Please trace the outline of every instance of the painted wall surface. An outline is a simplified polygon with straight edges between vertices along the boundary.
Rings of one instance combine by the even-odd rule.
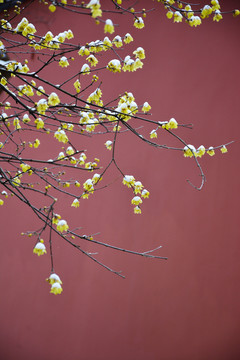
[[[133,215],[130,202],[131,195],[118,178],[108,190],[96,193],[95,197],[74,210],[68,205],[58,211],[83,227],[86,232],[100,232],[99,239],[121,247],[142,251],[162,245],[159,255],[168,256],[168,261],[151,260],[118,253],[94,246],[90,249],[99,252],[99,259],[115,269],[122,270],[126,276],[124,280],[99,267],[59,239],[54,242],[55,266],[63,281],[63,292],[60,297],[49,294],[49,285],[45,282],[50,270],[49,256],[39,257],[32,255],[32,239],[19,236],[21,232],[33,228],[36,224],[29,209],[23,207],[12,199],[1,209],[0,296],[0,359],[7,360],[23,359],[48,360],[147,360],[236,360],[240,358],[240,270],[239,189],[240,185],[239,162],[239,138],[240,130],[239,111],[240,77],[239,64],[240,50],[239,46],[240,20],[227,16],[220,22],[205,21],[199,28],[191,28],[184,24],[174,24],[166,19],[164,9],[154,2],[156,9],[147,16],[145,29],[138,31],[133,28],[131,19],[126,16],[114,21],[124,23],[117,28],[117,34],[123,35],[129,31],[135,39],[130,51],[141,45],[147,53],[143,69],[131,74],[107,74],[103,86],[103,92],[107,99],[126,90],[134,93],[137,103],[150,102],[153,118],[162,121],[175,117],[179,123],[194,123],[194,129],[178,130],[188,143],[196,145],[214,146],[234,140],[227,154],[216,153],[215,157],[205,156],[200,162],[208,179],[201,193],[191,187],[185,179],[200,184],[199,173],[193,160],[184,158],[181,153],[154,149],[127,134],[122,135],[117,148],[117,159],[125,173],[132,173],[150,190],[151,196],[144,204],[142,216]],[[53,15],[36,2],[25,15],[34,22],[40,35],[50,29],[56,34],[69,28],[84,42],[103,38],[102,26],[97,27],[90,18],[69,15],[59,10]],[[90,153],[106,156],[105,137],[91,141]],[[224,2],[228,9],[237,8],[239,1]],[[153,6],[151,1],[140,1],[146,9]],[[163,143],[175,144],[171,139],[163,135]],[[56,74],[49,72],[49,78],[57,82]],[[119,177],[113,169],[108,179]],[[75,59],[76,66],[83,60]],[[43,151],[52,151],[46,146]]]

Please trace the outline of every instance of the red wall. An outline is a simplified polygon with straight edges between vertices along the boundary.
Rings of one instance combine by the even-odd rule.
[[[201,27],[192,29],[185,24],[174,24],[166,19],[164,9],[155,1],[156,10],[146,17],[146,30],[135,31],[127,15],[117,21],[125,22],[116,29],[121,36],[130,31],[135,40],[132,50],[141,45],[145,49],[147,57],[143,69],[132,74],[108,74],[102,88],[107,99],[124,91],[132,91],[138,104],[148,100],[152,107],[153,118],[162,121],[175,117],[179,123],[194,123],[194,130],[178,131],[190,144],[212,146],[235,140],[228,153],[223,155],[219,151],[213,159],[207,155],[200,161],[208,180],[201,192],[193,189],[185,180],[200,184],[198,171],[192,160],[184,158],[181,153],[154,149],[127,134],[123,135],[117,148],[117,158],[124,172],[135,175],[151,192],[150,199],[144,202],[142,216],[132,214],[131,193],[119,181],[82,204],[79,209],[71,209],[70,205],[58,210],[68,215],[70,224],[83,226],[83,232],[100,232],[99,239],[115,245],[141,251],[163,245],[158,254],[168,257],[168,261],[151,260],[118,253],[94,246],[91,251],[98,251],[100,260],[117,270],[123,270],[126,280],[121,279],[99,267],[59,239],[54,240],[55,268],[63,281],[63,292],[60,297],[49,294],[49,286],[44,280],[50,273],[50,260],[47,255],[39,258],[32,254],[33,240],[20,236],[21,232],[35,227],[36,223],[29,210],[20,206],[11,198],[2,209],[2,235],[0,258],[0,282],[2,293],[0,300],[0,358],[6,360],[20,359],[51,360],[75,359],[88,360],[156,360],[234,360],[240,358],[240,344],[239,340],[240,320],[239,303],[240,299],[239,192],[239,89],[240,85],[239,58],[239,20],[226,15],[220,23],[205,21]],[[96,27],[91,19],[67,16],[59,10],[53,16],[37,3],[28,10],[27,18],[32,18],[40,34],[45,33],[49,28],[55,33],[71,28],[84,42],[103,38],[102,27]],[[110,155],[103,147],[104,137],[90,142],[89,153],[100,152],[100,157]],[[237,7],[238,1],[224,2],[229,9]],[[140,1],[146,9],[153,5],[150,1]],[[172,144],[172,139],[164,137],[164,143]],[[118,177],[113,170],[108,179]]]

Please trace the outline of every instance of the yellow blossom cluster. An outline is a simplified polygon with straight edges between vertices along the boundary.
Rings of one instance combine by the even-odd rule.
[[[113,111],[109,118],[109,115],[108,117],[110,121],[118,119],[120,119],[124,121],[127,121],[132,117],[130,116],[136,114],[138,110],[138,106],[132,93],[130,92],[124,92],[126,93],[122,96],[121,96],[119,100],[118,105],[115,109],[116,112],[114,117],[111,116],[115,113]]]
[[[161,121],[163,122],[159,121],[158,123],[159,125],[158,129],[160,127],[167,130],[176,129],[178,128],[178,122],[173,118],[172,118],[168,121]],[[157,138],[157,129],[153,129],[150,133],[150,137],[151,139],[156,138]]]
[[[35,26],[31,23],[24,17],[18,24],[14,30],[15,31],[22,34],[23,36],[27,37],[27,36],[31,39],[33,38],[33,34],[37,31],[36,30]]]
[[[58,129],[54,134],[54,137],[60,142],[67,143],[68,141],[68,136],[67,136],[65,131],[63,129],[59,128]]]
[[[197,150],[193,145],[189,144],[185,146],[183,150],[184,154],[184,157],[200,157],[200,158],[206,153],[211,156],[214,156],[215,154],[215,148],[213,147],[212,146],[206,149],[203,145],[199,146]],[[222,145],[220,148],[220,150],[222,153],[226,153],[227,152],[227,148],[226,145]]]
[[[137,214],[141,214],[141,209],[139,205],[142,204],[142,198],[148,198],[150,193],[149,192],[148,190],[144,189],[144,187],[140,181],[135,181],[135,180],[134,176],[130,175],[125,175],[122,182],[123,182],[123,184],[130,188],[132,188],[135,196],[133,198],[131,201],[132,204],[135,205],[134,209],[134,213]],[[139,194],[140,194],[140,196],[136,195]]]
[[[198,13],[200,13],[200,16],[196,15],[196,10],[191,9],[191,5],[180,1],[168,0],[157,0],[163,2],[168,11],[167,11],[166,15],[168,19],[173,19],[173,21],[178,23],[183,21],[184,18],[188,24],[192,27],[201,25],[203,19],[209,18],[210,15],[213,15],[213,21],[219,22],[223,17],[220,8],[221,8],[218,0],[211,0],[211,5],[204,5],[204,7],[199,10],[198,8]],[[240,15],[240,10],[233,10],[233,16],[237,16]],[[176,5],[178,5],[178,10],[176,9]],[[182,6],[185,5],[185,7]]]
[[[79,124],[82,125],[87,132],[92,132],[96,129],[95,128],[99,123],[98,119],[94,117],[94,113],[90,111],[81,111],[80,113],[80,117]],[[89,97],[87,101],[91,103],[93,103],[95,102],[96,104],[101,105],[102,103],[95,91]],[[100,97],[100,92],[99,95]]]
[[[36,50],[40,50],[44,49],[55,50],[60,48],[61,44],[65,42],[65,40],[69,40],[73,38],[75,36],[74,35],[71,29],[58,33],[60,34],[54,36],[52,32],[51,31],[47,31],[47,33],[38,40],[40,41],[32,40],[32,42],[28,45],[34,48]]]
[[[57,274],[53,273],[45,280],[51,285],[50,293],[52,293],[56,295],[59,294],[61,294],[63,290],[61,284],[62,286],[62,282],[60,278]]]

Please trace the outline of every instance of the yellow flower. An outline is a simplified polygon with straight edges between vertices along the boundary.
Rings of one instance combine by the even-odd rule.
[[[98,183],[98,182],[102,180],[101,176],[99,175],[101,174],[96,174],[98,173],[94,174],[93,179],[92,177],[92,182],[94,185]]]
[[[86,191],[90,191],[94,190],[93,183],[91,179],[89,179],[85,181],[83,185],[83,186]]]
[[[12,185],[17,186],[19,186],[21,183],[20,177],[19,176],[15,176],[12,180]]]
[[[85,192],[82,194],[82,198],[84,199],[88,199],[89,195],[89,193]]]
[[[90,68],[88,64],[84,64],[81,69],[81,72],[84,76],[86,74],[90,74]]]
[[[218,0],[211,0],[212,8],[213,11],[218,10],[220,9],[220,5]]]
[[[50,293],[52,293],[56,295],[61,293],[63,290],[61,286],[62,282],[60,278],[57,274],[53,273],[45,280],[47,281],[51,284],[51,288]]]
[[[177,10],[174,14],[174,22],[178,22],[176,23],[182,22],[182,18],[183,18],[182,14],[178,11]]]
[[[0,200],[0,204],[1,206],[5,203],[4,202],[1,198]]]
[[[138,69],[143,67],[143,65],[142,61],[138,58],[137,58],[134,63],[134,71],[136,71]]]
[[[201,147],[200,145],[196,152],[196,156],[201,158],[205,153],[205,148],[202,144]]]
[[[141,191],[143,187],[142,183],[140,181],[136,181],[134,185],[134,193],[136,194],[141,193]]]
[[[173,12],[169,10],[166,14],[167,18],[170,19],[173,17]]]
[[[226,153],[228,151],[225,145],[223,145],[220,150],[221,150],[222,153]]]
[[[157,138],[157,132],[155,129],[150,132],[150,137],[151,139],[156,138]]]
[[[133,37],[128,33],[126,35],[125,33],[124,39],[123,39],[126,44],[127,44],[133,41]]]
[[[138,47],[134,52],[133,50],[133,54],[134,54],[136,58],[143,59],[145,58],[145,52],[143,48],[142,47]]]
[[[48,281],[52,286],[55,282],[56,283],[62,284],[62,282],[60,278],[57,274],[53,273],[45,280]]]
[[[63,56],[62,56],[59,61],[59,65],[62,67],[68,67],[69,65],[69,63],[67,57]]]
[[[94,18],[102,16],[102,10],[100,8],[100,4],[99,0],[91,0],[87,5],[86,7],[89,8],[91,8],[92,17]]]
[[[209,15],[211,15],[213,10],[212,9],[209,5],[205,5],[202,10],[201,13],[201,17],[204,19],[209,17]]]
[[[46,92],[45,91],[43,87],[41,86],[39,86],[37,91],[36,92],[37,95],[39,96],[43,95],[41,94]]]
[[[223,18],[221,14],[220,10],[216,10],[215,13],[214,18],[213,16],[213,21],[217,21],[218,22]]]
[[[105,145],[108,150],[111,150],[112,148],[112,146],[113,142],[109,140],[105,142]]]
[[[233,16],[235,17],[240,15],[240,11],[237,9],[235,10],[234,11]]]
[[[50,292],[51,293],[56,294],[54,295],[61,294],[63,290],[60,284],[56,282],[57,283],[52,284]]]
[[[111,34],[115,31],[114,26],[111,20],[109,19],[107,19],[105,23],[104,29],[104,33],[109,33]]]
[[[7,83],[7,79],[4,77],[2,77],[0,83],[1,81],[1,83],[4,87]]]
[[[29,23],[27,19],[24,17],[17,26],[15,30],[16,31],[18,32],[22,32],[24,29],[28,24]]]
[[[207,152],[210,156],[214,156],[215,154],[214,148],[213,147],[209,147],[207,151]]]
[[[48,100],[48,105],[56,106],[57,105],[60,103],[60,100],[58,96],[55,92],[53,92],[49,95]]]
[[[145,25],[144,26],[144,22],[142,18],[143,17],[137,17],[134,22],[134,26],[139,29],[142,29]]]
[[[105,44],[104,49],[105,51],[112,47],[112,43],[108,37],[106,36],[103,41],[104,46]]]
[[[196,26],[194,27],[201,25],[201,20],[199,16],[191,16],[193,17],[189,18],[189,24],[191,27]]]
[[[28,115],[26,114],[24,114],[23,117],[22,121],[25,123],[31,122],[30,121],[30,119]]]
[[[39,139],[35,139],[34,143],[33,144],[34,148],[39,148],[37,147],[41,144],[40,143]]]
[[[130,188],[130,187],[134,186],[135,182],[135,178],[131,175],[125,175],[123,179],[123,184]]]
[[[78,52],[79,55],[83,56],[85,56],[83,55],[88,56],[90,53],[89,49],[84,46],[82,46]]]
[[[32,35],[36,32],[35,26],[33,24],[29,23],[26,27],[25,26],[23,30],[22,33],[23,36]]]
[[[176,129],[178,128],[178,124],[176,120],[173,118],[171,118],[168,122],[165,128],[168,129]]]
[[[42,114],[43,115],[44,115],[46,110],[47,110],[48,106],[46,99],[40,99],[37,104],[37,109],[38,113]]]
[[[148,112],[151,108],[151,107],[148,102],[144,102],[142,109],[142,110],[144,113]]]
[[[92,54],[90,55],[85,59],[90,63],[91,66],[96,66],[98,62],[98,59]]]
[[[20,166],[22,170],[22,172],[26,172],[31,168],[30,165],[22,163],[21,165],[20,163]]]
[[[134,213],[137,214],[141,214],[141,210],[139,206],[135,206],[137,207],[134,207]]]
[[[69,227],[66,221],[64,220],[59,220],[57,224],[57,229],[59,232],[63,232],[68,230],[69,228]]]
[[[145,198],[149,198],[149,194],[150,194],[148,190],[144,189],[141,194],[142,197]]]
[[[74,199],[71,205],[71,206],[76,208],[79,207],[79,201],[76,197],[76,199]]]
[[[117,37],[116,35],[112,41],[113,44],[114,42],[114,45],[118,48],[122,46],[123,45],[122,40],[122,39],[118,34]]]
[[[68,138],[65,132],[65,131],[60,128],[54,133],[54,137],[60,142],[66,143],[68,142]]]
[[[61,160],[65,158],[65,156],[64,152],[60,152],[57,158],[59,160]]]
[[[194,146],[189,144],[186,146],[185,146],[183,150],[184,150],[184,157],[191,157],[195,155],[196,154],[196,150]]]
[[[55,12],[56,8],[56,6],[52,4],[49,6],[49,10],[52,12]]]
[[[21,126],[19,122],[19,119],[16,117],[15,119],[14,117],[13,124],[14,125],[16,130],[21,129]]]
[[[75,151],[74,150],[70,145],[66,150],[67,155],[73,155]]]
[[[33,253],[38,255],[39,256],[44,255],[46,252],[47,254],[46,249],[46,248],[44,244],[44,241],[41,239],[35,246],[33,250]]]
[[[53,214],[52,221],[53,224],[58,224],[58,223],[61,218],[62,217],[58,214]]]
[[[142,199],[138,196],[135,196],[131,201],[132,204],[137,205],[138,205],[142,203]]]
[[[49,31],[45,34],[44,38],[46,42],[50,42],[54,37],[51,31]]]
[[[121,72],[121,64],[119,60],[118,59],[114,59],[110,61],[109,62],[107,66],[107,69],[113,72]]]
[[[69,30],[64,32],[66,36],[67,39],[72,39],[74,36],[73,32],[71,32],[73,31],[69,29]]]
[[[41,118],[37,118],[34,122],[36,124],[36,128],[39,129],[45,128],[44,127],[44,122]]]

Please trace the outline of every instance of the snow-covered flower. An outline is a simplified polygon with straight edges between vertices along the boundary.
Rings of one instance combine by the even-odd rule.
[[[71,206],[76,208],[79,207],[79,200],[76,198],[75,198],[72,203]]]
[[[59,65],[62,67],[68,67],[69,65],[69,63],[67,57],[63,56],[62,56],[59,61]]]
[[[104,29],[104,33],[109,33],[111,34],[115,31],[113,23],[111,19],[107,19],[105,23]]]
[[[54,295],[61,294],[63,290],[60,284],[56,282],[57,283],[52,284],[50,292],[51,293],[56,294]]]
[[[137,205],[138,205],[142,203],[142,199],[138,196],[135,196],[131,201],[132,204]]]
[[[134,184],[134,193],[136,194],[141,193],[141,191],[143,188],[143,186],[141,182],[140,181],[136,181]]]
[[[44,241],[41,239],[35,246],[33,250],[33,253],[38,255],[39,256],[43,255],[43,254],[47,253],[46,248],[44,244]]]
[[[65,131],[60,128],[54,133],[54,137],[60,142],[66,143],[68,142],[68,138],[65,132]]]
[[[209,147],[207,151],[208,155],[213,156],[215,155],[215,152],[213,147]]]
[[[141,194],[142,197],[145,198],[149,198],[149,194],[150,194],[148,190],[144,189],[143,190]]]
[[[144,22],[142,18],[143,17],[137,17],[134,22],[134,26],[139,29],[142,29],[145,25],[144,26]]]
[[[222,153],[226,153],[228,151],[225,145],[223,145],[220,150],[221,150]]]
[[[185,146],[183,150],[184,150],[184,156],[187,157],[191,157],[195,155],[196,153],[196,149],[193,145],[189,144],[186,146]]]
[[[142,110],[144,113],[148,112],[151,108],[151,107],[148,102],[144,102],[142,109]]]
[[[130,188],[132,186],[134,186],[135,182],[135,178],[131,175],[125,175],[123,179],[123,184]]]
[[[139,206],[135,206],[134,209],[134,213],[137,214],[141,214],[141,210]]]
[[[112,146],[113,142],[109,140],[105,142],[105,145],[108,150],[111,150],[112,148]]]
[[[49,95],[48,100],[48,105],[55,106],[59,104],[60,102],[60,100],[58,96],[55,92],[53,92]]]
[[[120,72],[121,70],[121,64],[119,60],[118,59],[114,59],[110,61],[109,62],[107,66],[107,69],[113,72]]]
[[[61,232],[67,231],[69,228],[68,224],[67,224],[66,220],[59,220],[57,224],[57,230]]]

